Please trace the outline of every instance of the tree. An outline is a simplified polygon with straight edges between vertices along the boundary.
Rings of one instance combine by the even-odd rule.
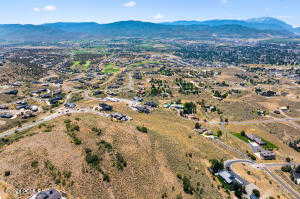
[[[217,137],[221,137],[222,136],[222,132],[223,131],[219,130],[217,132]]]
[[[195,125],[195,129],[200,129],[201,127],[201,125],[197,122]]]
[[[212,168],[213,173],[218,173],[219,171],[224,169],[224,165],[223,162],[220,161],[216,159],[212,159],[211,161],[210,159],[211,166],[211,170]]]
[[[186,102],[188,103],[184,103],[183,107],[184,105],[183,112],[185,114],[193,114],[197,112],[197,108],[195,104],[192,102]]]
[[[257,198],[260,198],[260,194],[259,190],[255,189],[254,188],[253,193]]]
[[[189,194],[193,194],[194,188],[192,186],[190,181],[188,177],[184,176],[182,180],[183,185],[183,189],[185,193]]]
[[[289,165],[285,165],[287,166],[282,166],[281,170],[284,172],[291,172],[292,171],[292,167]]]
[[[240,134],[242,135],[240,136],[246,136],[246,134],[244,130],[242,130]]]

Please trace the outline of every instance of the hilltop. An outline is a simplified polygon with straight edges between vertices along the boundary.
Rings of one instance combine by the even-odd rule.
[[[166,38],[189,39],[211,39],[216,37],[221,38],[263,38],[286,37],[295,37],[296,29],[282,21],[272,18],[258,18],[260,19],[238,20],[219,20],[197,21],[183,21],[160,23],[154,23],[138,21],[123,21],[106,24],[100,24],[92,22],[72,23],[64,22],[35,25],[26,24],[24,25],[16,24],[0,25],[0,40],[9,41],[56,41],[71,40],[94,39],[130,37],[153,38]]]

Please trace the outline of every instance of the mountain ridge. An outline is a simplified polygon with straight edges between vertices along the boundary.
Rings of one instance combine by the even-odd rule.
[[[291,26],[279,20],[267,18],[267,19],[243,21],[237,20],[212,20],[200,22],[194,21],[185,21],[165,23],[157,23],[138,21],[121,21],[105,24],[101,24],[94,22],[65,22],[49,23],[38,25],[27,24],[23,25],[19,24],[4,24],[0,25],[0,40],[11,41],[56,41],[69,40],[94,39],[129,37],[158,38],[174,38],[195,39],[220,37],[221,38],[247,38],[282,37],[295,37],[294,33],[298,33],[298,29],[291,29]]]

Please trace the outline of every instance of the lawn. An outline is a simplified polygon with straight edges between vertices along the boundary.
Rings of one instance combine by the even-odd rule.
[[[233,133],[234,136],[247,143],[249,143],[250,140],[246,137],[241,135],[241,133]]]
[[[75,69],[88,70],[91,65],[91,61],[87,61],[83,64],[79,61],[74,61],[71,67],[73,69]]]
[[[263,141],[267,144],[262,147],[267,150],[272,150],[277,149],[275,150],[279,149],[278,146],[277,146],[274,144],[262,138],[262,142]]]
[[[266,143],[267,144],[262,146],[262,147],[267,150],[271,150],[278,149],[278,147],[269,141],[266,140],[262,138],[260,139]],[[250,141],[247,137],[241,135],[241,133],[233,133],[234,136],[247,143],[251,142]]]
[[[85,70],[88,70],[91,64],[91,61],[86,61],[86,62],[83,66],[84,71]]]
[[[155,61],[149,60],[147,61],[143,61],[132,64],[129,66],[136,67],[146,64],[160,64],[160,62],[159,61]]]
[[[107,74],[108,73],[114,73],[119,72],[120,69],[118,68],[116,68],[115,64],[106,64],[104,67],[104,68],[103,72]]]

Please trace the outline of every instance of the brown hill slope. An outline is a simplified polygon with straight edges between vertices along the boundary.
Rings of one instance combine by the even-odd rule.
[[[13,137],[22,136],[23,138],[1,149],[0,162],[0,180],[5,181],[16,190],[25,189],[46,189],[50,187],[54,187],[67,193],[68,198],[85,198],[89,199],[104,198],[152,198],[223,198],[227,195],[217,188],[217,184],[207,170],[207,159],[227,157],[208,143],[203,142],[204,138],[193,135],[188,127],[191,122],[178,120],[168,113],[157,112],[152,117],[160,117],[161,124],[173,123],[171,132],[164,128],[154,127],[155,131],[145,134],[137,131],[134,122],[126,123],[120,123],[91,115],[78,115],[60,118],[47,124],[35,128],[27,132],[21,133]],[[178,177],[189,177],[193,190],[193,195],[184,193],[182,182]],[[4,176],[5,171],[11,171],[10,176]],[[99,158],[99,162],[86,160],[94,160],[95,155]],[[22,199],[31,193],[21,194]],[[78,124],[79,131],[74,130]],[[143,117],[138,120],[143,122]],[[77,144],[79,139],[82,144]]]

